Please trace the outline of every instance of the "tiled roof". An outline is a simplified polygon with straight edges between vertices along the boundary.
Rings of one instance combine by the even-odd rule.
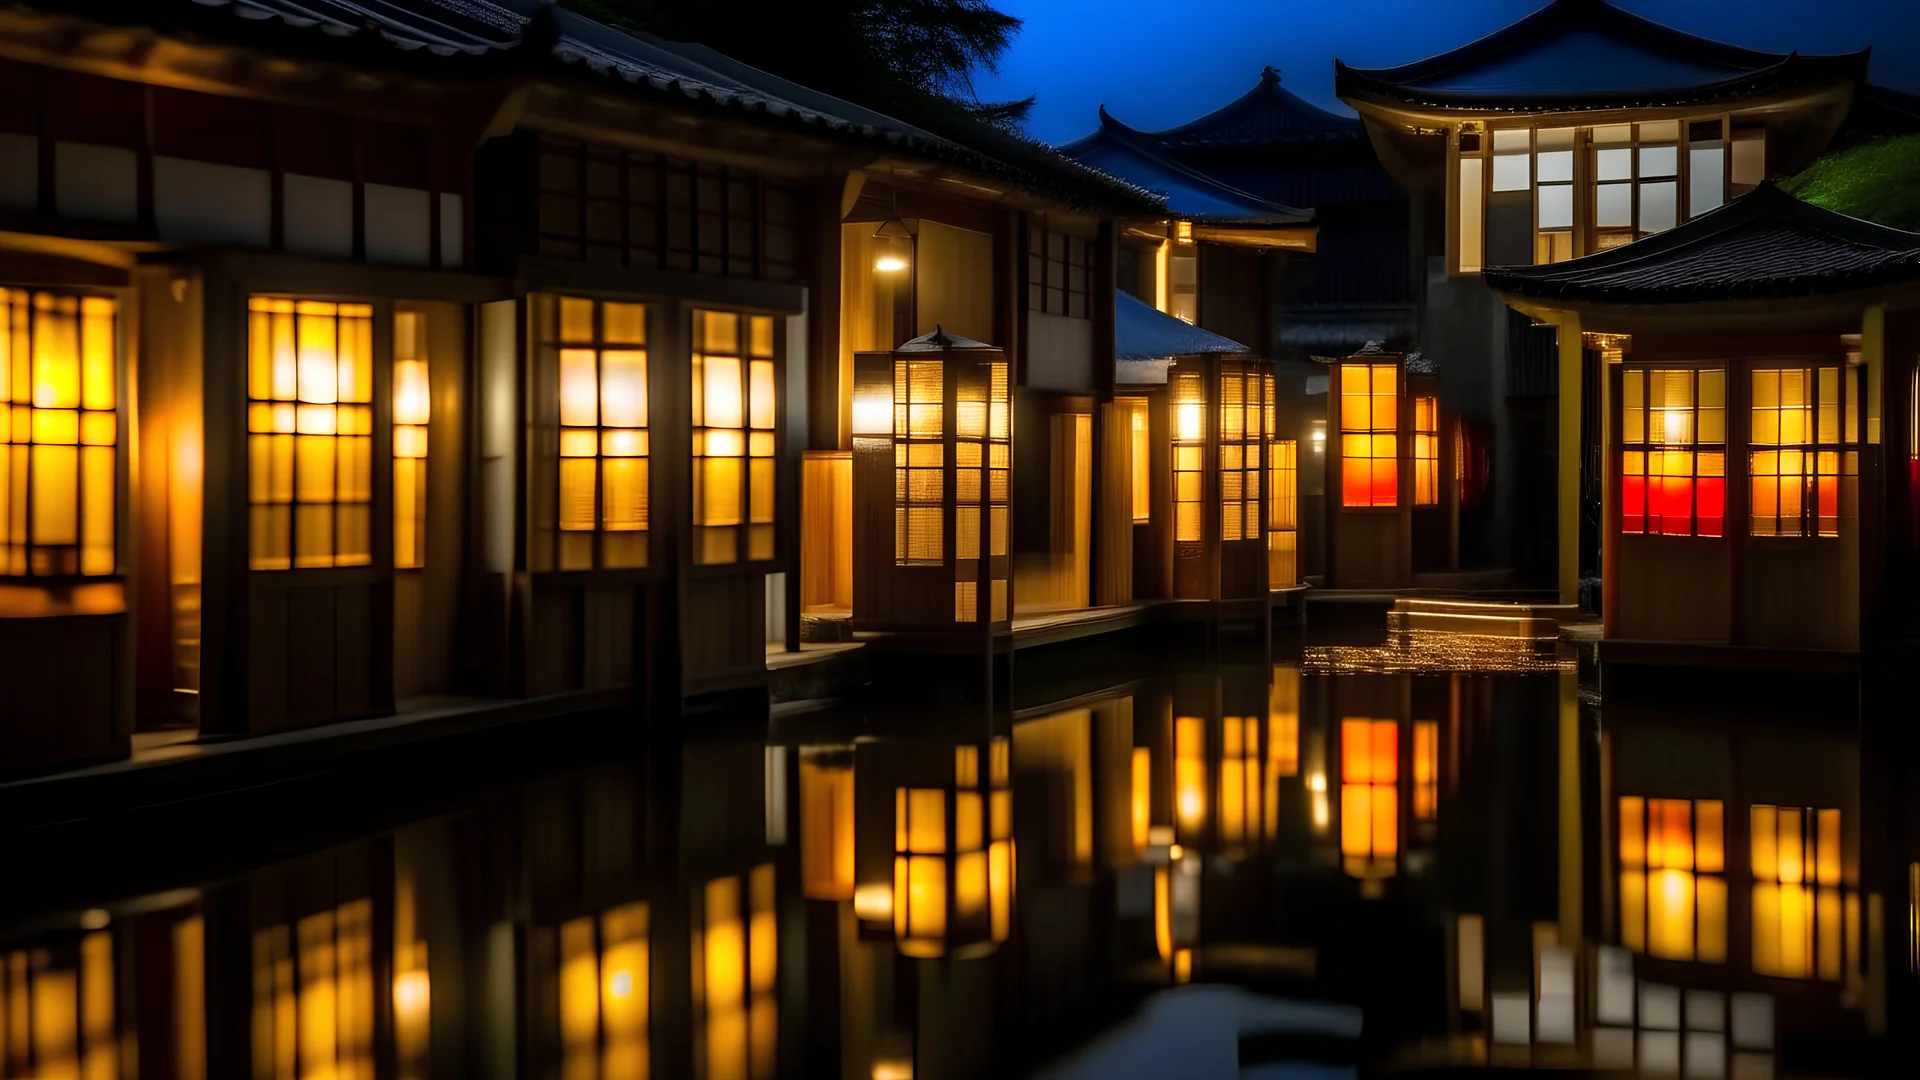
[[[1256,86],[1226,105],[1189,122],[1150,134],[1158,144],[1169,149],[1244,148],[1363,140],[1367,137],[1359,119],[1341,116],[1316,107],[1283,87],[1279,72],[1270,66],[1264,69]]]
[[[402,54],[443,58],[441,66],[409,64],[418,73],[457,78],[487,71],[579,70],[617,81],[631,89],[696,106],[731,111],[820,130],[835,136],[882,143],[918,157],[989,176],[1072,207],[1128,213],[1159,213],[1160,201],[1150,193],[1037,145],[985,127],[966,135],[942,135],[764,72],[697,44],[671,42],[614,28],[543,0],[60,0],[60,8],[86,11],[114,21],[152,26],[177,23],[194,32],[241,40],[260,37],[247,28],[274,22],[336,44],[318,49],[351,63],[369,62],[365,48],[373,42]],[[462,56],[496,58],[483,69],[457,63]],[[293,41],[282,32],[269,45],[293,45]]]
[[[1251,352],[1248,347],[1159,311],[1123,290],[1117,290],[1115,317],[1115,358],[1121,361],[1145,361],[1185,355]]]
[[[1765,300],[1820,295],[1897,282],[1920,282],[1920,234],[1886,228],[1802,202],[1767,184],[1727,205],[1656,236],[1571,261],[1544,266],[1487,268],[1483,276],[1492,287],[1512,295],[1534,298],[1646,304],[1681,303],[1721,300]]]
[[[1270,201],[1235,188],[1179,162],[1155,145],[1155,136],[1136,131],[1109,115],[1103,105],[1100,109],[1101,129],[1060,148],[1060,153],[1154,193],[1164,201],[1169,211],[1179,216],[1201,220],[1280,224],[1306,221],[1312,213]]]
[[[1359,70],[1336,60],[1336,91],[1342,99],[1431,106],[1514,110],[1602,108],[1704,103],[1825,81],[1863,79],[1869,51],[1837,56],[1762,53],[1682,32],[1622,10],[1603,0],[1555,0],[1545,7],[1503,29],[1451,51],[1397,67]]]

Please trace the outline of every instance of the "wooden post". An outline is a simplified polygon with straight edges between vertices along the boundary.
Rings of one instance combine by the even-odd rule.
[[[1579,576],[1580,427],[1581,406],[1582,334],[1578,315],[1569,313],[1562,316],[1557,333],[1559,360],[1557,543],[1558,561],[1557,585],[1561,604],[1577,604]]]

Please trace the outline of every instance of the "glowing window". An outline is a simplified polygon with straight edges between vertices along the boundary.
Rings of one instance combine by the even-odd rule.
[[[272,1070],[257,1074],[284,1077],[318,1075],[371,1075],[375,1053],[375,1004],[373,905],[369,899],[358,899],[299,918],[294,924],[280,923],[254,931],[252,946],[253,1015],[272,1021],[254,1027],[254,1061],[273,1063]]]
[[[1204,720],[1198,717],[1182,716],[1175,719],[1175,771],[1174,780],[1176,836],[1184,842],[1197,840],[1206,824],[1208,809],[1206,774],[1206,737]]]
[[[1415,721],[1413,728],[1414,743],[1413,750],[1413,816],[1418,821],[1432,821],[1437,817],[1438,721]]]
[[[251,567],[258,570],[361,566],[371,563],[372,306],[257,296],[250,298],[248,385]]]
[[[1845,393],[1842,369],[1832,366],[1753,370],[1750,443],[1751,534],[1755,536],[1836,537],[1841,516],[1851,516],[1858,452],[1849,448],[1857,431],[1857,395]]]
[[[1341,723],[1341,849],[1347,871],[1357,876],[1380,876],[1382,872],[1391,873],[1398,851],[1399,826],[1397,721],[1348,718]]]
[[[962,366],[952,373],[955,389],[955,621],[978,622],[980,559],[988,559],[989,581],[988,616],[991,622],[1006,618],[1006,579],[1000,562],[1008,553],[1008,519],[1010,471],[1010,400],[1005,361]]]
[[[429,440],[430,396],[429,374],[420,314],[401,310],[394,315],[393,419],[394,513],[394,563],[396,568],[416,568],[425,565],[426,467]]]
[[[1439,501],[1439,463],[1438,458],[1439,434],[1437,397],[1419,396],[1414,398],[1414,427],[1413,456],[1415,491],[1415,505],[1437,505]]]
[[[777,404],[773,317],[698,310],[694,318],[695,348],[692,358],[692,424],[694,551],[696,564],[770,561],[775,555]]]
[[[577,297],[542,298],[557,305],[557,317],[547,319],[557,351],[559,443],[557,515],[557,566],[563,570],[638,568],[648,564],[650,468],[648,366],[645,305],[596,301]]]
[[[944,364],[938,360],[897,360],[894,366],[895,456],[895,514],[896,562],[900,565],[940,565],[944,564],[945,448],[945,422]]]
[[[1575,128],[1541,129],[1535,133],[1536,190],[1536,263],[1548,264],[1573,258]]]
[[[1340,366],[1340,415],[1342,463],[1342,505],[1350,507],[1396,507],[1398,499],[1398,367],[1393,364],[1346,363]]]
[[[1169,257],[1170,288],[1168,313],[1190,324],[1197,324],[1197,257],[1192,255],[1174,254]]]
[[[70,939],[0,953],[0,1023],[5,1025],[0,1048],[0,1075],[11,1077],[104,1077],[121,1075],[115,1012],[116,995],[113,930],[102,929],[80,935],[76,946]]]
[[[1219,474],[1222,541],[1259,540],[1261,532],[1260,495],[1262,470],[1261,449],[1265,442],[1262,375],[1235,366],[1224,369],[1220,377],[1219,424]]]
[[[1754,881],[1752,902],[1753,968],[1756,974],[1786,978],[1838,981],[1844,973],[1857,973],[1859,965],[1860,909],[1844,866],[1840,810],[1755,805],[1750,808],[1751,869]]]
[[[0,574],[24,577],[102,576],[116,573],[117,379],[117,303],[111,298],[0,288],[0,405],[10,416],[0,438]]]
[[[1172,427],[1174,531],[1175,542],[1197,543],[1203,539],[1204,510],[1202,496],[1204,488],[1205,419],[1204,380],[1199,372],[1186,371],[1173,374],[1170,397]]]
[[[1117,400],[1128,417],[1131,451],[1131,497],[1132,519],[1135,524],[1147,524],[1151,517],[1151,457],[1149,435],[1150,429],[1146,398],[1122,398]]]
[[[1274,588],[1292,587],[1298,583],[1297,555],[1298,529],[1298,487],[1297,444],[1296,440],[1276,440],[1268,445],[1269,465],[1269,587]]]
[[[1261,723],[1257,716],[1228,716],[1223,718],[1221,755],[1218,789],[1221,840],[1229,844],[1252,843],[1258,841],[1265,816],[1262,810],[1263,786],[1263,762],[1259,746]]]
[[[1658,370],[1628,368],[1623,371],[1623,417],[1621,463],[1622,533],[1714,537],[1724,535],[1726,370],[1719,368]]]
[[[1723,804],[1716,800],[1652,799],[1624,797],[1619,799],[1619,903],[1621,915],[1621,942],[1629,949],[1663,959],[1720,963],[1726,960],[1726,897]]]
[[[982,783],[979,746],[956,746],[954,788],[895,788],[892,918],[896,944],[902,954],[918,958],[939,958],[956,945],[1006,941],[1011,929],[1013,875],[1012,850],[1012,793],[1009,786],[1009,742],[1001,737],[988,744],[988,769]]]

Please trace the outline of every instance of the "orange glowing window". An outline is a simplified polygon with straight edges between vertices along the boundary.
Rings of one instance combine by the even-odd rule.
[[[1342,469],[1342,505],[1350,507],[1389,507],[1398,505],[1398,367],[1394,364],[1347,363],[1340,366],[1340,418]]]
[[[1421,821],[1433,821],[1437,815],[1438,725],[1437,721],[1416,721],[1413,726],[1414,743],[1413,752],[1413,811],[1415,819]]]
[[[250,298],[247,384],[251,566],[255,570],[363,566],[371,563],[372,379],[372,306],[256,296]]]
[[[1415,489],[1414,505],[1437,505],[1439,501],[1439,416],[1437,398],[1432,396],[1419,396],[1414,398],[1414,424],[1413,457]]]
[[[1718,963],[1726,960],[1726,904],[1724,807],[1719,800],[1649,799],[1629,795],[1618,800],[1620,942],[1629,949],[1664,959]]]
[[[560,570],[640,568],[648,565],[650,456],[648,362],[645,305],[545,296],[539,298],[539,323],[552,348],[557,349],[559,395],[558,530],[557,563]]]
[[[1391,868],[1398,852],[1399,828],[1398,777],[1398,725],[1396,721],[1347,718],[1341,722],[1341,848],[1348,872],[1370,876]]]
[[[778,406],[774,318],[700,310],[694,314],[694,351],[691,359],[694,561],[700,565],[766,561],[775,558],[776,455]]]
[[[116,519],[118,417],[117,304],[111,297],[80,297],[0,287],[0,409],[7,409],[8,421],[0,425],[0,575],[30,577],[105,576],[117,572]]]
[[[1724,534],[1726,372],[1723,368],[1665,369],[1626,368],[1622,374],[1621,531],[1628,534],[1717,537]]]
[[[1857,394],[1847,391],[1849,379],[1836,364],[1815,367],[1753,370],[1750,443],[1751,536],[1837,537],[1840,519],[1852,516],[1857,472]]]
[[[1836,981],[1857,976],[1860,970],[1860,910],[1843,845],[1840,810],[1753,805],[1750,810],[1753,970],[1758,974],[1784,978]]]

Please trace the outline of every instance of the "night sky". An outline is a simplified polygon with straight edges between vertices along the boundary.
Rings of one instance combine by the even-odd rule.
[[[1333,57],[1360,67],[1391,66],[1442,52],[1499,28],[1544,5],[1545,0],[997,0],[997,7],[1026,20],[997,77],[977,80],[983,100],[1039,95],[1028,130],[1042,140],[1056,144],[1085,134],[1097,127],[1097,107],[1103,102],[1118,119],[1145,130],[1171,126],[1212,110],[1253,86],[1264,64],[1280,68],[1285,86],[1315,104],[1348,113],[1332,96]],[[1773,52],[1838,53],[1873,46],[1872,80],[1910,92],[1920,92],[1920,0],[1621,0],[1625,9],[1685,31]]]

